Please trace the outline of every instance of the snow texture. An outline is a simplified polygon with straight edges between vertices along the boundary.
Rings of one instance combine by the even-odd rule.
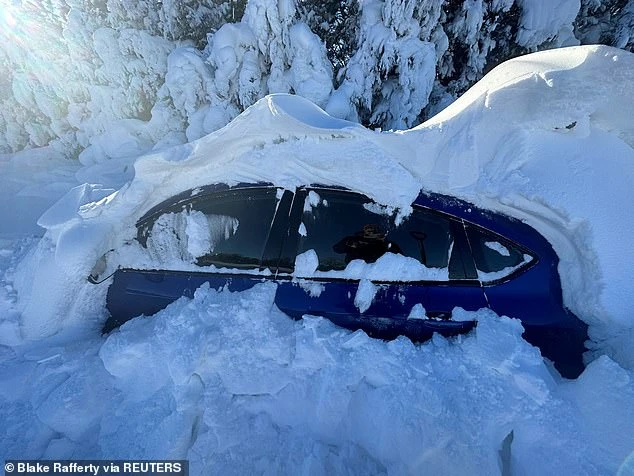
[[[111,336],[67,343],[65,347],[21,348],[2,357],[3,390],[0,394],[4,430],[0,442],[6,453],[32,457],[188,458],[192,474],[245,474],[256,468],[293,475],[309,467],[312,473],[414,474],[421,472],[498,474],[508,469],[526,474],[562,473],[597,474],[627,471],[632,439],[628,424],[634,417],[630,404],[634,393],[627,373],[605,357],[592,363],[579,380],[558,386],[536,350],[520,338],[522,330],[517,321],[498,317],[486,310],[468,314],[480,321],[476,330],[456,343],[440,337],[417,347],[404,337],[388,343],[345,331],[318,317],[295,322],[273,308],[275,285],[261,285],[239,295],[200,288],[192,299],[181,299],[150,319],[132,320]],[[506,460],[499,458],[503,443],[513,433]]]
[[[116,171],[98,168],[97,157],[84,156],[82,169],[64,168],[48,149],[1,158],[5,229],[0,237],[0,452],[17,458],[188,458],[194,474],[297,473],[421,474],[631,474],[634,443],[634,366],[632,304],[634,285],[624,264],[634,263],[629,237],[634,233],[634,217],[623,209],[634,201],[634,55],[617,49],[595,46],[552,50],[509,61],[495,69],[459,100],[423,125],[403,132],[376,132],[331,116],[305,99],[285,94],[263,97],[223,129],[186,144],[135,158],[140,141],[126,142],[131,127],[104,131],[123,145]],[[152,207],[175,194],[212,183],[233,183],[266,181],[288,190],[311,183],[345,186],[406,217],[420,189],[455,195],[523,220],[541,232],[556,249],[566,305],[590,325],[593,350],[586,371],[575,381],[564,381],[521,336],[521,323],[484,309],[473,313],[454,309],[454,319],[479,321],[473,333],[448,340],[438,336],[419,346],[402,337],[389,343],[338,328],[321,318],[289,319],[274,306],[275,285],[267,282],[239,294],[200,288],[191,299],[182,298],[151,318],[131,320],[109,336],[101,336],[108,282],[95,286],[85,280],[97,260],[108,251],[114,265],[139,256],[134,223]],[[388,253],[372,265],[351,262],[343,273],[355,272],[360,284],[354,301],[360,310],[367,309],[378,290],[373,269],[401,280],[419,272],[439,272]],[[187,253],[193,254],[214,240],[195,214],[182,220]],[[56,201],[65,191],[69,193],[39,220],[46,230],[41,240],[27,239],[11,204],[26,211],[31,230],[44,204]],[[292,4],[280,1],[275,19],[258,29],[277,28],[290,36]],[[319,276],[315,251],[299,255],[295,278]],[[278,64],[267,83],[284,87],[286,64]],[[100,185],[71,188],[87,169]],[[251,24],[270,21],[251,3]],[[262,55],[263,35],[254,44],[254,55]],[[411,318],[422,318],[425,310],[413,306]],[[223,221],[224,233],[238,224]],[[200,105],[192,97],[193,115]]]

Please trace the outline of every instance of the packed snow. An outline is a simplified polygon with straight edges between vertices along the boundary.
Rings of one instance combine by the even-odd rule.
[[[329,115],[305,99],[288,95],[266,96],[225,127],[198,140],[138,158],[130,169],[115,161],[120,176],[85,162],[80,171],[45,162],[46,150],[2,158],[1,196],[7,207],[0,213],[7,225],[0,237],[0,438],[1,453],[12,458],[182,458],[190,460],[192,474],[297,473],[322,474],[634,474],[634,321],[632,315],[634,284],[627,272],[634,255],[628,238],[634,231],[634,218],[625,208],[634,201],[634,55],[609,47],[579,47],[538,53],[503,63],[446,110],[414,130],[378,133]],[[416,344],[405,338],[385,342],[339,328],[319,317],[291,320],[274,306],[275,284],[267,281],[239,294],[201,287],[192,298],[183,297],[152,317],[133,319],[108,336],[101,336],[108,281],[94,286],[85,279],[103,254],[116,261],[135,256],[136,221],[152,207],[175,194],[212,183],[233,183],[267,181],[285,190],[312,183],[345,186],[376,201],[369,211],[404,218],[421,189],[458,196],[523,220],[541,232],[558,252],[565,304],[590,325],[591,350],[585,372],[575,381],[564,380],[522,337],[521,323],[485,309],[473,313],[454,309],[454,320],[478,320],[478,326],[468,335]],[[373,264],[350,262],[345,271],[361,281],[354,302],[363,311],[379,290],[374,274],[424,273],[438,270],[417,269],[390,252]],[[186,237],[186,261],[240,225],[224,215],[206,224],[195,213],[173,218]],[[296,279],[319,276],[315,251],[296,257]],[[53,206],[37,221],[46,231],[40,239],[31,238],[44,201]],[[306,207],[327,206],[319,196],[308,196]],[[89,177],[94,184],[74,187],[75,177]],[[409,318],[424,318],[424,308],[414,306]],[[29,210],[25,227],[14,210]]]

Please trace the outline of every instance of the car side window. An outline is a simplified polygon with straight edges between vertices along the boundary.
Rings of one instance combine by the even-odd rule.
[[[479,279],[484,282],[488,282],[498,280],[510,275],[519,269],[533,261],[534,257],[527,252],[522,251],[519,246],[504,238],[491,232],[470,224],[466,224],[465,228],[478,274]]]
[[[258,188],[256,189],[238,189],[200,195],[167,207],[163,214],[156,215],[139,224],[139,241],[148,251],[152,259],[162,264],[185,262],[203,266],[249,269],[260,267],[264,249],[275,213],[279,194],[275,188]]]
[[[404,255],[414,257],[427,267],[438,268],[445,268],[449,266],[450,250],[453,242],[450,221],[444,217],[432,213],[423,209],[416,208],[410,215],[406,217],[401,225],[395,228],[391,235],[396,240],[402,245]]]
[[[452,225],[450,219],[419,208],[396,225],[394,211],[373,202],[368,197],[350,192],[317,189],[308,193],[305,200],[302,221],[299,227],[299,240],[298,255],[313,249],[318,257],[318,271],[337,271],[344,270],[350,262],[357,260],[374,263],[387,253],[414,259],[434,272],[426,273],[422,279],[443,280],[450,279],[449,267],[451,250],[453,246]]]
[[[384,237],[390,226],[390,216],[375,213],[363,206],[371,203],[371,200],[358,194],[340,191],[319,190],[309,192],[304,201],[302,221],[299,228],[300,236],[298,254],[311,250],[315,251],[319,259],[318,271],[344,270],[349,262],[355,259],[361,259],[367,262],[374,262],[391,247]]]

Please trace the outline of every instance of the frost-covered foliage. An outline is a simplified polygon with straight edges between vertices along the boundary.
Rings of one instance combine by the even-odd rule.
[[[584,44],[599,43],[608,44],[633,51],[634,47],[634,0],[581,0],[581,10],[576,22],[576,28],[580,39]]]
[[[221,127],[265,94],[288,91],[306,97],[332,114],[383,129],[412,127],[439,111],[501,61],[532,51],[576,44],[602,43],[630,50],[634,49],[634,0],[347,0],[343,1],[289,0],[45,0],[38,2],[3,2],[0,6],[0,154],[49,145],[59,154],[80,158],[83,164],[100,163],[107,159],[125,160],[122,152],[138,154],[193,140]],[[126,136],[125,147],[112,138]]]
[[[358,18],[360,6],[358,0],[324,0],[320,1],[310,0],[297,0],[297,8],[300,16],[313,32],[319,36],[326,45],[328,57],[333,65],[335,77],[338,77],[338,73],[347,63],[356,50],[358,33]]]
[[[371,125],[402,129],[412,126],[428,100],[433,85],[436,61],[436,48],[432,40],[440,13],[440,2],[429,1],[420,3],[412,0],[390,0],[386,1],[366,1],[362,5],[359,45],[357,51],[347,64],[343,81],[333,96],[327,109],[331,114],[353,120],[358,120]]]
[[[216,4],[207,2],[156,2],[79,0],[75,1],[48,0],[44,2],[14,2],[0,6],[0,82],[0,152],[13,152],[26,148],[51,145],[68,156],[75,157],[83,150],[82,162],[89,163],[119,157],[120,145],[110,140],[114,130],[126,133],[138,154],[146,151],[165,137],[171,126],[166,119],[147,123],[152,116],[152,108],[158,105],[160,119],[165,98],[161,91],[167,72],[167,56],[187,39],[199,42],[205,38],[207,32],[231,19],[241,11],[240,5],[233,1]],[[175,104],[168,104],[170,119],[179,112]],[[178,131],[183,132],[183,125],[176,125]]]
[[[513,0],[478,0],[467,2],[455,2],[455,8],[445,9],[440,20],[443,26],[444,43],[438,43],[443,49],[438,62],[438,79],[435,90],[435,98],[442,98],[447,91],[450,95],[450,99],[481,77],[482,73],[490,62],[495,64],[507,58],[499,56],[511,57],[516,55],[520,48],[514,41],[518,31],[519,19],[519,8]]]
[[[242,22],[224,25],[219,31],[209,37],[209,44],[203,53],[210,79],[208,93],[212,107],[217,105],[226,111],[224,122],[218,121],[210,127],[204,128],[205,134],[219,128],[243,110],[268,93],[290,92],[306,97],[322,107],[329,97],[332,89],[332,67],[326,56],[326,50],[319,38],[302,22],[297,21],[296,7],[294,0],[280,0],[276,3],[266,0],[251,0],[247,5]]]

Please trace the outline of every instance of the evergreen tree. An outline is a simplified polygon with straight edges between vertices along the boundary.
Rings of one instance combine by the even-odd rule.
[[[423,107],[427,104],[434,80],[437,54],[436,47],[431,39],[436,32],[437,23],[441,12],[441,0],[428,0],[421,2],[410,0],[387,0],[383,1],[369,1],[362,3],[357,51],[350,59],[343,72],[343,79],[328,105],[328,111],[334,115],[363,123],[375,127],[403,129],[414,124]]]
[[[347,63],[356,50],[359,33],[359,12],[360,6],[358,0],[326,0],[322,1],[308,0],[298,0],[297,7],[301,20],[307,24],[311,31],[318,35],[325,44],[328,57],[334,68],[334,77],[338,78],[338,73]]]
[[[634,50],[634,0],[582,0],[580,11],[575,23],[575,32],[583,44],[605,44],[629,50]]]
[[[242,0],[45,0],[6,3],[0,10],[0,154],[49,145],[87,163],[118,156],[119,152],[108,138],[112,131],[125,131],[137,146],[127,150],[137,152],[194,139],[221,127],[256,100],[271,92],[288,92],[303,95],[334,114],[373,127],[402,129],[414,126],[444,107],[500,62],[527,52],[567,45],[601,43],[634,51],[634,0],[568,0],[534,2],[525,0]]]

